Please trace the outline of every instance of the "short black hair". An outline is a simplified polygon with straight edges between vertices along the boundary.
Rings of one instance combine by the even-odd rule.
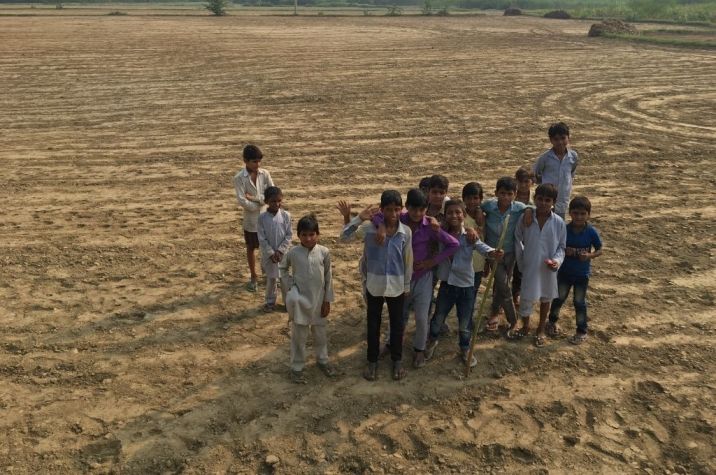
[[[419,208],[427,208],[428,204],[427,199],[423,191],[417,188],[413,188],[408,191],[406,198],[406,207]]]
[[[518,182],[523,180],[528,179],[532,180],[534,183],[535,179],[535,175],[533,171],[527,167],[523,166],[517,170],[515,174],[515,178]]]
[[[554,184],[548,183],[543,183],[536,188],[535,193],[535,197],[540,196],[546,197],[555,200],[557,199],[558,193],[557,189]]]
[[[244,161],[255,161],[262,160],[263,156],[262,152],[258,146],[251,144],[249,144],[244,147],[243,152],[243,157]]]
[[[591,203],[589,199],[585,196],[579,195],[581,196],[577,196],[571,200],[568,207],[569,211],[578,210],[583,210],[590,214],[591,214]]]
[[[302,217],[298,222],[297,227],[297,235],[304,231],[309,232],[315,232],[316,234],[320,234],[319,229],[319,224],[316,215],[312,213]]]
[[[497,180],[496,187],[496,191],[503,189],[507,191],[511,191],[515,192],[517,189],[517,184],[516,180],[512,177],[508,176],[503,176]]]
[[[402,207],[402,198],[399,192],[395,190],[387,190],[382,193],[380,201],[380,207],[383,208],[389,205],[396,205]]]
[[[548,130],[548,137],[552,138],[558,135],[563,135],[569,137],[570,131],[569,126],[565,123],[560,121],[551,125]]]
[[[267,202],[271,197],[282,195],[282,191],[279,187],[273,186],[269,186],[264,192],[264,201]]]
[[[449,181],[445,176],[441,175],[432,175],[429,180],[428,189],[438,189],[447,191],[449,186]]]
[[[478,196],[481,200],[483,197],[483,189],[480,183],[476,182],[470,182],[463,186],[462,193],[462,198],[464,201],[467,197],[474,196]]]
[[[432,177],[423,177],[420,181],[418,187],[422,190],[427,190],[429,189],[430,179]]]
[[[464,202],[462,200],[452,199],[446,202],[444,206],[445,212],[446,214],[449,207],[456,206],[460,207],[464,214],[466,210]]]

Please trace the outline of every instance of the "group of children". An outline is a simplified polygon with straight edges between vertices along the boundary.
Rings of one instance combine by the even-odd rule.
[[[478,361],[469,357],[474,313],[480,282],[489,272],[493,272],[492,306],[484,329],[489,332],[498,331],[502,311],[508,322],[505,338],[517,339],[528,336],[533,305],[539,301],[539,321],[534,338],[535,346],[544,347],[547,336],[559,337],[558,315],[572,288],[578,329],[568,341],[578,345],[588,337],[586,294],[591,269],[590,260],[601,255],[602,243],[596,230],[589,223],[592,203],[582,195],[569,200],[578,160],[577,153],[569,148],[569,128],[562,122],[551,125],[548,132],[552,148],[540,156],[532,169],[520,168],[514,176],[497,179],[494,198],[484,201],[482,185],[474,181],[463,186],[461,200],[447,197],[449,182],[442,174],[422,179],[418,188],[408,190],[405,203],[397,190],[384,190],[379,205],[370,206],[353,216],[349,203],[340,200],[336,206],[344,218],[341,240],[363,239],[363,252],[359,265],[367,316],[367,365],[362,376],[371,381],[377,379],[379,358],[389,354],[392,361],[391,377],[398,381],[407,375],[402,362],[403,336],[412,309],[415,316],[412,365],[418,369],[434,356],[440,335],[447,331],[445,319],[454,307],[458,318],[458,343],[463,362],[473,367]],[[314,215],[303,216],[296,227],[300,245],[292,247],[291,215],[282,208],[282,191],[274,185],[269,173],[260,166],[262,155],[257,146],[249,145],[244,148],[245,167],[233,178],[239,202],[244,209],[244,231],[251,277],[246,289],[255,292],[258,284],[254,251],[259,248],[261,267],[266,278],[265,313],[276,309],[279,283],[291,325],[291,374],[293,381],[303,384],[306,340],[310,329],[319,368],[329,377],[337,373],[328,360],[326,324],[333,298],[330,252],[318,243],[320,227]],[[384,303],[388,309],[389,328],[383,346],[380,331]],[[531,188],[535,181],[538,185],[532,198]],[[568,212],[572,221],[566,225],[564,219]]]

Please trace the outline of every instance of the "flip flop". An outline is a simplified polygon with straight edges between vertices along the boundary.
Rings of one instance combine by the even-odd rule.
[[[375,381],[377,378],[377,363],[368,363],[368,365],[363,372],[363,376],[366,380],[371,381]]]
[[[535,336],[534,343],[535,346],[539,348],[543,347],[546,345],[546,341],[544,336]]]

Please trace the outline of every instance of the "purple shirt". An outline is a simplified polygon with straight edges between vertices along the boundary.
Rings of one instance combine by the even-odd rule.
[[[423,217],[422,222],[414,227],[407,212],[403,211],[400,216],[400,221],[412,230],[412,239],[413,259],[414,265],[422,261],[432,258],[435,265],[449,258],[459,250],[459,241],[444,230],[434,231],[427,217]],[[426,274],[429,270],[416,270],[414,266],[414,271],[411,280],[416,281]],[[382,213],[378,213],[372,221],[376,226],[384,223],[384,218]],[[445,246],[442,251],[434,255],[434,244],[439,242]]]

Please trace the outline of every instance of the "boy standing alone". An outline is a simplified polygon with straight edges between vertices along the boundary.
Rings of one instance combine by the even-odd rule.
[[[264,194],[267,188],[274,185],[269,172],[259,166],[264,156],[258,146],[250,144],[244,147],[243,152],[244,168],[236,174],[233,180],[239,204],[244,210],[243,223],[244,237],[247,250],[247,258],[250,274],[250,280],[246,287],[248,291],[255,292],[257,288],[256,258],[255,251],[259,249],[258,228],[258,218],[264,206]]]
[[[558,195],[554,206],[556,214],[564,219],[566,214],[577,166],[579,161],[577,153],[569,148],[570,130],[566,123],[558,122],[549,127],[548,134],[552,148],[541,155],[534,165],[534,172],[538,184],[553,184],[557,189]]]

